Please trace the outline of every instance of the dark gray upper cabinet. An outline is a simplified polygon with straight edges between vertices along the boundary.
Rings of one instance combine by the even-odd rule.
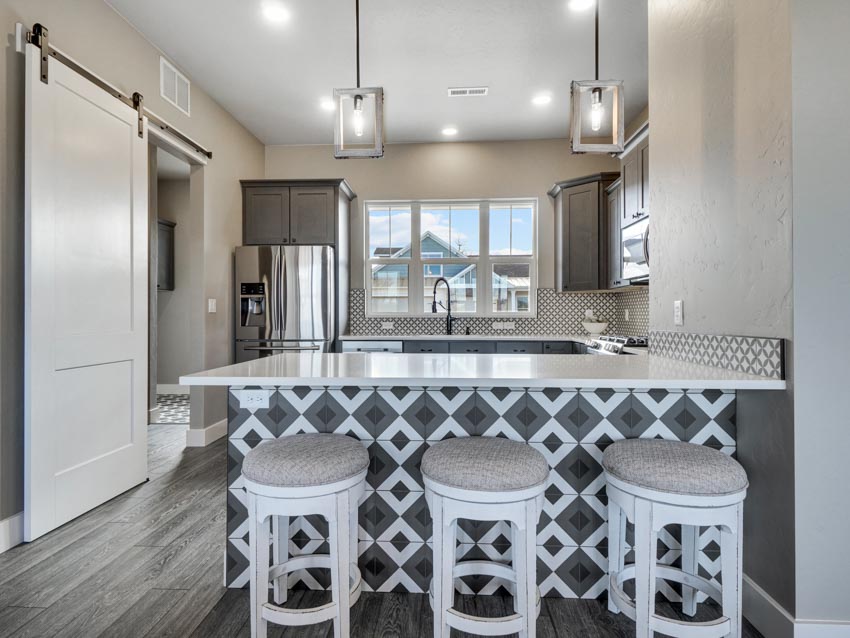
[[[334,244],[335,238],[334,189],[330,187],[291,187],[290,192],[290,243],[311,245],[320,244]]]
[[[621,234],[623,199],[622,180],[617,180],[606,189],[606,208],[608,224],[608,288],[626,287],[630,283],[622,278],[621,239]]]
[[[342,232],[347,233],[349,203],[354,195],[347,183],[340,179],[327,180],[243,180],[243,243],[247,245],[279,244],[318,245],[342,245],[337,240]]]
[[[159,219],[157,226],[157,290],[163,290],[170,291],[175,289],[175,271],[174,258],[175,260],[174,235],[175,223],[167,220]]]
[[[281,186],[253,186],[244,188],[243,197],[243,240],[245,245],[258,244],[284,244],[289,243],[290,222],[290,188]]]
[[[623,227],[640,219],[649,213],[648,199],[649,195],[649,140],[647,136],[621,155],[621,171],[623,182],[623,196],[624,200],[623,213]]]
[[[556,286],[559,291],[578,291],[608,289],[608,276],[609,230],[607,220],[607,197],[605,190],[619,175],[615,173],[603,173],[556,184],[548,193],[555,199]]]

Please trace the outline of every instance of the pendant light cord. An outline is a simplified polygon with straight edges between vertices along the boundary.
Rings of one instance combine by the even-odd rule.
[[[595,80],[599,82],[599,4],[600,0],[596,0],[595,7]],[[358,75],[359,73],[359,61],[358,63]]]
[[[355,19],[356,23],[356,87],[360,88],[361,83],[360,76],[360,31],[359,8],[359,0],[355,0],[355,5],[356,15]],[[598,10],[597,15],[598,17]]]

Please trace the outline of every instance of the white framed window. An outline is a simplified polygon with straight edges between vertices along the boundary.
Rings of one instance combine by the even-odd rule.
[[[188,116],[190,115],[190,99],[191,84],[187,77],[180,72],[176,67],[163,57],[160,57],[160,79],[161,97]]]
[[[446,313],[448,289],[438,280],[443,278],[450,283],[452,314],[493,317],[536,317],[537,275],[537,202],[535,198],[518,199],[464,200],[368,201],[364,203],[366,310],[367,316],[433,316],[433,302],[436,297],[438,313]]]

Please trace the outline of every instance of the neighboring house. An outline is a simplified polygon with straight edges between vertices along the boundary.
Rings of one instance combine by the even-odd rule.
[[[458,312],[475,312],[477,273],[477,264],[425,263],[423,267],[424,275],[422,312],[430,312],[434,286],[438,278],[445,277],[452,287],[452,310]],[[528,311],[529,280],[527,266],[519,266],[520,270],[525,269],[524,273],[512,271],[512,265],[500,265],[493,277],[493,311]],[[393,263],[375,266],[373,270],[371,294],[374,308],[380,308],[382,299],[388,302],[385,307],[393,307],[392,300],[408,297],[409,275],[409,265]],[[467,255],[430,231],[426,231],[421,238],[422,259],[468,259]],[[376,248],[373,256],[401,259],[410,257],[411,244],[400,248]],[[438,289],[438,300],[445,302],[445,287]]]

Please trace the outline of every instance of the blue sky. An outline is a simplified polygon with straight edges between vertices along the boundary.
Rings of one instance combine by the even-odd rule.
[[[480,251],[479,217],[478,208],[462,207],[423,206],[421,210],[421,233],[430,231],[457,249],[459,243],[461,251],[470,256],[478,255]],[[531,255],[533,243],[533,229],[532,210],[530,206],[493,205],[490,215],[490,255]],[[403,247],[410,243],[410,208],[398,207],[390,209],[370,209],[370,225],[369,252],[372,256],[376,248]]]

